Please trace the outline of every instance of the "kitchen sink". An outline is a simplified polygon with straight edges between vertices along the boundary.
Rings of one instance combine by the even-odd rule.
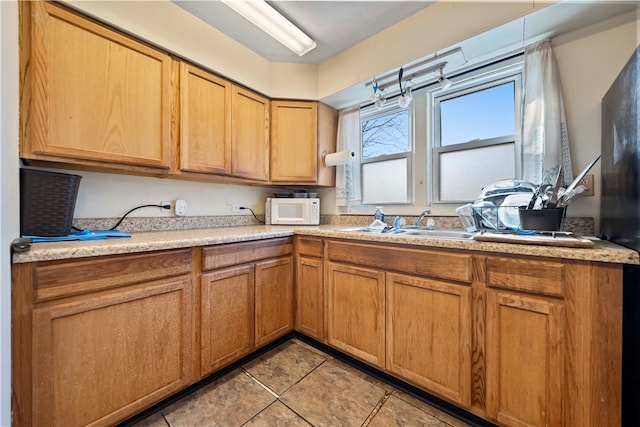
[[[443,229],[439,230],[432,230],[424,228],[418,228],[412,227],[406,228],[402,228],[398,230],[391,230],[383,232],[382,230],[363,226],[355,227],[336,229],[336,231],[370,233],[396,235],[416,237],[436,238],[441,239],[449,239],[468,240],[473,239],[474,234],[463,230],[447,230]]]
[[[474,238],[474,234],[463,230],[440,230],[418,229],[409,229],[407,230],[401,230],[401,235],[414,236],[427,237],[445,239],[459,239],[466,240]]]

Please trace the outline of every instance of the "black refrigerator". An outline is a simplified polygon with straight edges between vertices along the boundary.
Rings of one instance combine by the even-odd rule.
[[[626,247],[640,252],[640,121],[639,111],[640,95],[639,80],[640,76],[639,47],[635,51],[602,100],[602,188],[600,229],[602,237]],[[623,303],[623,343],[622,422],[623,426],[640,426],[640,270],[638,266],[625,265],[624,270]]]

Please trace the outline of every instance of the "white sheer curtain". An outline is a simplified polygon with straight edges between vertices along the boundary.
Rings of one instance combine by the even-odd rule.
[[[536,184],[542,182],[544,171],[562,164],[563,172],[563,181],[566,186],[573,178],[566,119],[560,81],[556,62],[551,48],[551,44],[548,40],[526,47],[525,52],[525,77],[522,142],[523,158],[523,179]]]
[[[336,166],[336,206],[349,206],[361,203],[360,166],[361,153],[360,116],[360,107],[354,107],[339,112],[337,142],[337,151],[351,150],[355,152],[355,160],[347,164]]]

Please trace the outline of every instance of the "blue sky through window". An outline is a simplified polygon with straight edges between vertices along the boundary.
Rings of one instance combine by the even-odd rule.
[[[486,139],[515,134],[515,104],[514,98],[515,82],[510,82],[468,94],[449,99],[440,103],[441,123],[441,146],[450,145],[467,142],[477,139]]]

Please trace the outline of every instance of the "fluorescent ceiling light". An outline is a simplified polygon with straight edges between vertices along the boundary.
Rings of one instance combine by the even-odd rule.
[[[263,0],[220,0],[225,4],[274,38],[288,48],[300,56],[302,56],[316,47],[316,42],[309,37],[290,21]]]

